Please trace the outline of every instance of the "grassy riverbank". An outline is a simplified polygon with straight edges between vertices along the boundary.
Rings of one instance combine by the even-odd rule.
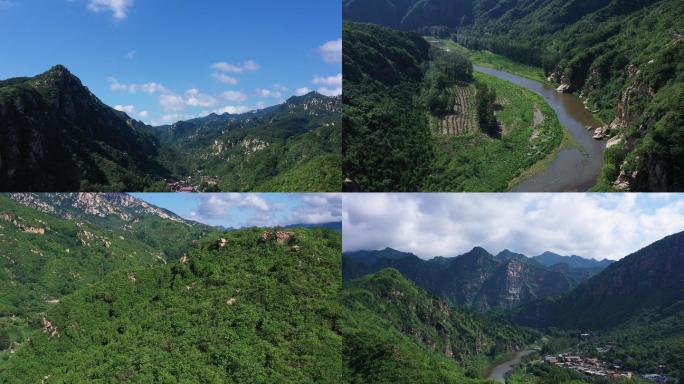
[[[472,51],[458,44],[454,41],[450,39],[437,39],[430,37],[426,37],[427,41],[433,44],[441,46],[446,49],[458,51],[467,56],[471,61],[475,65],[492,68],[508,72],[526,78],[544,83],[551,86],[555,86],[554,83],[548,81],[544,73],[543,69],[539,67],[535,67],[515,62],[503,56],[487,51]]]
[[[476,73],[474,79],[495,89],[497,93],[496,117],[501,129],[501,137],[493,138],[479,131],[457,135],[435,135],[436,158],[434,170],[427,182],[426,190],[437,191],[507,191],[514,181],[520,179],[521,175],[528,177],[543,169],[538,164],[558,151],[562,142],[570,145],[570,140],[563,140],[564,131],[551,107],[539,96],[521,87],[486,74]]]

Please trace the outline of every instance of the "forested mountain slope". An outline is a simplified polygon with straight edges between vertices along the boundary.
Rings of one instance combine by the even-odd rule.
[[[212,115],[167,126],[151,127],[105,105],[63,66],[57,66],[34,78],[17,78],[0,81],[0,190],[21,192],[32,191],[122,191],[167,190],[168,184],[181,181],[185,188],[238,191],[249,190],[282,191],[338,191],[341,187],[341,138],[340,129],[341,97],[325,97],[315,92],[291,98],[282,104],[243,114]]]
[[[618,345],[610,356],[629,362],[631,366],[646,371],[652,371],[660,364],[665,364],[668,371],[673,372],[684,369],[684,337],[681,326],[684,315],[684,263],[684,233],[678,233],[658,241],[616,262],[597,275],[561,297],[542,300],[524,305],[515,311],[514,318],[518,323],[539,327],[552,327],[598,334],[604,343],[612,343]]]
[[[511,324],[494,320],[463,310],[451,307],[445,302],[429,294],[409,281],[398,270],[386,269],[353,281],[344,288],[342,297],[344,308],[340,329],[343,339],[343,356],[345,364],[345,377],[349,383],[481,383],[478,370],[474,368],[476,361],[491,359],[501,353],[521,348],[534,339],[534,334],[520,329]]]
[[[42,314],[59,303],[67,295],[101,280],[108,274],[115,271],[143,269],[166,264],[178,259],[190,248],[197,247],[200,238],[212,230],[208,227],[185,221],[172,214],[126,195],[105,195],[83,194],[79,195],[13,194],[0,196],[0,360],[25,343],[29,334],[40,326]]]
[[[156,159],[160,145],[152,136],[142,133],[140,128],[143,124],[105,105],[63,66],[56,66],[43,74],[30,78],[17,78],[0,81],[0,190],[15,191],[141,190],[151,181],[147,176],[151,174],[164,176],[169,174]]]
[[[220,189],[227,191],[259,190],[296,191],[338,191],[341,187],[340,155],[341,151],[341,132],[340,127],[341,97],[330,97],[313,92],[302,96],[293,96],[284,103],[260,110],[234,115],[228,113],[179,122],[169,126],[156,127],[151,130],[159,139],[164,147],[172,149],[172,153],[180,153],[182,157],[165,159],[165,163],[178,174],[218,176]]]
[[[455,40],[471,49],[486,49],[524,63],[544,68],[550,80],[556,82],[564,92],[576,92],[583,97],[588,108],[606,122],[601,131],[608,139],[607,162],[596,189],[647,191],[684,190],[684,141],[680,129],[684,124],[684,66],[684,8],[679,0],[540,0],[503,1],[499,0],[468,0],[446,3],[441,0],[418,0],[394,3],[365,0],[349,0],[344,3],[344,19],[380,23],[397,28],[430,32],[430,27],[445,26],[436,32],[443,34],[455,33]],[[377,18],[382,13],[387,18]]]
[[[281,233],[257,228],[211,235],[179,261],[146,269],[126,268],[64,298],[46,312],[38,330],[5,361],[0,361],[0,382],[35,383],[43,379],[52,382],[88,382],[97,381],[152,382],[313,383],[338,383],[342,380],[341,339],[338,330],[340,275],[340,234],[324,229],[297,229]]]
[[[404,253],[389,248],[378,251],[365,251],[351,252],[343,254],[343,277],[345,281],[376,272],[386,268],[394,268],[422,288],[454,304],[471,307],[481,311],[500,308],[509,309],[539,298],[558,295],[569,291],[582,281],[604,269],[594,260],[595,268],[574,268],[565,263],[561,266],[557,263],[547,267],[526,256],[505,251],[495,256],[480,247],[475,247],[472,251],[450,259],[442,257],[424,260],[410,253]],[[592,265],[590,260],[584,259],[587,265]]]

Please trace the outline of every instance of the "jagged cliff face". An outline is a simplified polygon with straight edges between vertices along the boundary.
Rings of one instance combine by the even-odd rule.
[[[158,152],[156,140],[139,133],[136,128],[142,124],[106,106],[81,84],[80,80],[62,66],[57,66],[34,78],[11,79],[0,83],[0,188],[9,191],[65,191],[79,190],[82,185],[109,185],[113,188],[131,189],[142,189],[143,174],[156,166],[149,158]]]
[[[394,268],[419,286],[455,304],[468,306],[483,311],[495,308],[512,308],[539,298],[559,295],[569,291],[580,282],[589,278],[606,266],[596,261],[582,259],[588,264],[595,265],[594,270],[573,268],[567,265],[565,272],[556,266],[544,266],[532,258],[506,251],[494,256],[482,248],[477,247],[465,254],[454,258],[440,258],[425,261],[412,254],[402,253],[388,248],[382,251],[361,251],[343,255],[343,278],[348,280],[387,268]]]

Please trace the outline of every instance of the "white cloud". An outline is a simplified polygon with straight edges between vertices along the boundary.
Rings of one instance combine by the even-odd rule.
[[[170,93],[170,91],[161,84],[153,82],[149,83],[146,83],[139,86],[141,91],[149,94],[162,93]]]
[[[306,87],[301,87],[303,88],[297,88],[295,91],[295,95],[300,96],[310,93],[312,91],[311,89]]]
[[[665,198],[655,194],[616,194],[606,195],[584,194],[345,194],[343,204],[344,250],[377,249],[389,246],[400,250],[413,252],[422,257],[455,256],[466,252],[476,246],[482,246],[493,254],[506,249],[532,256],[548,251],[566,255],[575,254],[585,257],[619,259],[667,235],[684,230],[684,197]]]
[[[256,88],[256,93],[260,96],[264,98],[272,98],[281,99],[283,95],[282,96],[282,92],[278,91],[273,91],[271,90],[258,88],[257,90]]]
[[[213,111],[213,113],[220,114],[228,113],[231,114],[239,114],[247,112],[251,109],[246,106],[236,106],[230,105]]]
[[[10,8],[14,6],[14,2],[10,0],[0,0],[0,10],[5,10]]]
[[[212,77],[216,80],[222,83],[231,85],[235,85],[239,82],[236,78],[229,76],[219,72],[212,72]]]
[[[115,105],[114,108],[115,110],[127,113],[127,114],[132,115],[136,110],[134,106],[132,105]]]
[[[141,84],[137,84],[133,83],[129,84],[121,83],[114,77],[109,77],[108,81],[110,84],[110,89],[114,91],[120,91],[135,94],[140,91],[141,92],[150,94],[161,93],[172,93],[160,83],[153,82]]]
[[[143,118],[148,118],[150,114],[149,111],[145,110],[141,111],[138,114],[139,117],[145,119]]]
[[[163,94],[159,96],[159,103],[165,111],[171,111],[176,112],[184,110],[186,107],[186,102],[181,96],[173,94]]]
[[[288,224],[318,224],[328,222],[340,221],[342,217],[342,194],[328,193],[311,193],[307,194],[302,194],[301,203],[288,218]]]
[[[161,118],[152,120],[149,124],[156,125],[161,125],[170,124],[199,117],[198,115],[192,114],[185,114],[174,113],[170,114],[164,114]]]
[[[134,59],[136,55],[136,51],[134,50],[129,52],[128,52],[124,57],[129,60],[133,60]]]
[[[220,62],[216,63],[211,66],[214,69],[225,72],[237,73],[241,73],[253,71],[260,69],[260,65],[253,60],[247,60],[240,64],[232,64],[225,62]]]
[[[331,63],[340,63],[342,59],[342,38],[335,40],[326,42],[318,48],[318,51],[324,61]]]
[[[208,95],[202,93],[197,89],[190,89],[186,91],[186,98],[185,102],[188,106],[195,107],[201,107],[206,108],[214,106],[216,103],[216,99]]]
[[[213,194],[199,195],[199,199],[197,205],[194,210],[189,213],[192,219],[204,222],[210,222],[219,219],[228,215],[232,209],[239,208],[249,208],[264,212],[268,211],[270,207],[267,201],[262,197],[256,194],[250,193],[223,193],[219,194]]]
[[[90,0],[87,6],[89,10],[96,12],[107,11],[111,11],[115,19],[120,20],[126,18],[130,8],[133,4],[134,0]]]
[[[333,76],[322,77],[317,75],[313,77],[312,83],[320,86],[318,92],[324,95],[329,96],[336,96],[342,94],[342,74],[338,73],[337,75]]]
[[[242,92],[238,91],[226,91],[222,93],[221,93],[220,97],[225,100],[237,102],[241,102],[246,100],[247,96]]]

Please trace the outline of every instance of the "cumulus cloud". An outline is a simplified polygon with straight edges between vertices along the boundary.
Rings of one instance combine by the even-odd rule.
[[[625,194],[605,195],[583,194],[345,194],[343,203],[344,249],[348,251],[362,249],[380,249],[388,246],[424,257],[459,255],[479,245],[493,253],[506,249],[532,256],[547,251],[566,255],[575,254],[585,257],[619,259],[667,235],[684,230],[684,198],[677,196],[660,196],[656,194]]]
[[[342,74],[338,73],[337,75],[324,77],[315,75],[312,81],[312,83],[320,86],[318,92],[324,95],[329,96],[336,96],[342,94]]]
[[[251,193],[247,194],[235,193],[222,193],[220,194],[213,194],[199,195],[199,200],[194,210],[190,214],[191,218],[199,221],[210,222],[221,218],[227,215],[231,209],[237,208],[251,208],[260,211],[268,211],[270,207],[267,201],[262,197],[256,194]]]
[[[293,211],[288,220],[288,224],[318,224],[328,222],[340,221],[342,217],[342,195],[331,193],[312,193],[302,195],[301,202],[299,206]]]
[[[341,63],[342,57],[342,40],[340,37],[339,39],[327,42],[322,45],[317,49],[323,60],[329,63]]]
[[[171,93],[171,91],[159,83],[153,82],[141,84],[132,83],[128,84],[119,82],[115,77],[109,77],[108,80],[110,84],[110,89],[114,91],[118,91],[127,92],[132,94],[136,94],[137,92],[141,92],[149,94],[164,93]]]
[[[111,11],[115,19],[121,20],[126,18],[130,8],[132,7],[134,0],[90,0],[87,6],[89,10],[96,12],[107,11]]]
[[[310,93],[312,91],[311,89],[306,87],[301,87],[303,88],[297,88],[295,91],[295,95],[300,96]]]
[[[161,125],[170,124],[199,117],[199,116],[195,114],[175,113],[169,113],[171,114],[166,114],[159,118],[155,119],[150,122],[153,125]]]
[[[128,52],[124,57],[129,60],[133,60],[134,59],[136,55],[136,51],[134,50],[129,52]]]
[[[214,106],[216,103],[216,99],[208,95],[202,93],[197,89],[190,89],[186,91],[186,98],[185,102],[188,106],[195,107],[201,107],[206,108]]]
[[[232,64],[225,62],[219,62],[212,64],[211,68],[220,71],[234,73],[241,73],[255,71],[260,69],[260,65],[253,60],[247,60],[240,64]]]
[[[221,115],[220,114],[228,113],[231,114],[239,114],[247,112],[251,109],[250,108],[246,106],[240,105],[236,106],[232,105],[228,105],[219,109],[217,109],[211,112]]]
[[[212,72],[212,77],[219,82],[226,84],[232,85],[236,85],[238,83],[238,79],[235,78],[219,72]]]
[[[0,10],[3,10],[11,8],[13,5],[14,7],[14,2],[10,0],[0,0]]]
[[[163,94],[159,96],[159,103],[162,108],[166,111],[175,111],[173,112],[183,111],[186,107],[186,103],[184,99],[180,96],[175,94]]]
[[[282,92],[275,90],[271,90],[258,88],[257,90],[256,88],[256,92],[260,97],[267,98],[272,98],[281,99],[283,95],[282,96]]]
[[[245,101],[247,97],[243,92],[237,91],[226,91],[222,93],[221,92],[220,98],[230,101],[239,102]]]
[[[136,108],[132,105],[116,105],[115,104],[114,109],[118,111],[124,112],[130,115],[134,113],[135,113]]]

